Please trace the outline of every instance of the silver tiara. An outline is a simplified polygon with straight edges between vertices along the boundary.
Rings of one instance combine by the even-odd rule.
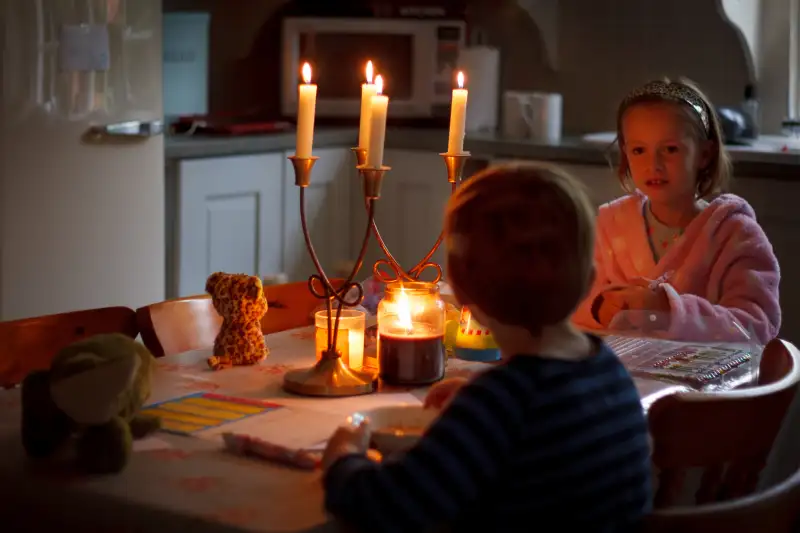
[[[696,111],[704,127],[706,134],[710,134],[710,128],[709,113],[704,102],[697,92],[690,87],[680,83],[657,81],[652,81],[634,90],[623,100],[622,107],[624,109],[635,101],[644,97],[653,96],[676,102],[686,103]]]

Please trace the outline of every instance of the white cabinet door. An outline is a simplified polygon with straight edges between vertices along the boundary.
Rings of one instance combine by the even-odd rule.
[[[314,155],[319,157],[313,169],[310,183],[305,192],[305,209],[307,224],[317,256],[329,277],[336,277],[338,272],[351,258],[351,223],[351,192],[358,182],[354,157],[348,148],[315,149]],[[284,211],[283,223],[285,271],[291,281],[300,281],[317,272],[308,252],[303,236],[300,213],[300,189],[294,185],[294,171],[290,162],[286,160],[285,168]],[[294,152],[283,154],[284,158]]]
[[[380,232],[392,254],[407,271],[421,260],[435,242],[441,232],[444,215],[444,208],[450,195],[450,185],[447,181],[446,167],[441,157],[437,153],[402,150],[386,150],[384,164],[391,167],[384,177],[381,196],[376,207],[376,219]],[[353,237],[354,247],[358,247],[363,239],[366,218],[363,206],[363,191],[360,185],[353,193],[354,201],[360,202],[359,209],[353,209]],[[370,275],[373,263],[384,256],[373,237],[370,243],[366,260],[358,278],[362,280]],[[432,259],[444,268],[445,254],[442,246]],[[426,272],[422,279],[430,279],[431,272]]]
[[[222,271],[263,276],[283,271],[283,208],[285,184],[283,154],[276,153],[204,159],[183,160],[178,163],[177,182],[178,213],[176,231],[177,297],[204,293],[206,278],[215,271]]]

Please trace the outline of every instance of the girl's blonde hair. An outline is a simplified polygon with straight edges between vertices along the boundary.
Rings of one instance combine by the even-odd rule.
[[[620,150],[619,159],[616,170],[618,178],[624,189],[629,192],[633,192],[635,188],[631,179],[629,165],[624,149],[625,142],[622,125],[626,112],[637,105],[659,103],[669,103],[680,106],[693,130],[698,141],[711,141],[713,146],[711,157],[707,165],[699,170],[696,180],[696,195],[701,198],[707,198],[723,192],[727,189],[731,175],[731,162],[723,143],[723,137],[719,118],[707,96],[691,81],[684,78],[674,82],[666,78],[649,82],[631,92],[620,104],[617,114],[617,140]]]

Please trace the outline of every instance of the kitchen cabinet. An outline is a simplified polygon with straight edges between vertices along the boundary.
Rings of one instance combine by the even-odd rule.
[[[168,297],[180,297],[204,293],[206,278],[215,270],[263,276],[285,273],[290,281],[302,281],[316,271],[306,248],[301,228],[299,190],[295,185],[293,168],[287,157],[294,152],[280,152],[253,155],[179,160],[168,164],[167,197]],[[337,268],[351,258],[351,191],[357,181],[351,151],[345,147],[315,150],[319,158],[314,166],[310,183],[305,192],[307,222],[318,257],[330,276],[335,276]]]
[[[795,343],[800,343],[800,279],[792,274],[800,271],[800,212],[797,208],[797,198],[800,198],[800,183],[785,181],[775,181],[762,178],[738,177],[731,182],[731,191],[746,199],[754,209],[759,223],[770,240],[781,269],[780,296],[782,315],[782,324],[780,336]]]
[[[168,298],[203,293],[207,276],[217,270],[248,273],[263,276],[283,272],[293,281],[304,280],[315,271],[302,237],[299,209],[299,193],[290,162],[285,158],[291,153],[283,151],[253,155],[169,161],[167,176],[167,264]],[[381,197],[376,206],[376,222],[390,251],[406,270],[414,266],[436,241],[442,229],[444,209],[451,192],[442,158],[436,152],[390,149],[385,152],[385,164],[392,168],[385,175]],[[306,195],[306,213],[311,236],[321,263],[331,277],[337,276],[357,255],[364,236],[366,217],[362,185],[350,148],[339,147],[314,150],[318,157]],[[800,330],[800,281],[790,274],[800,270],[800,216],[793,199],[800,197],[800,183],[776,181],[755,177],[735,178],[731,189],[751,203],[774,248],[782,269],[781,298],[783,313],[782,336],[792,341]],[[606,166],[558,163],[585,185],[594,204],[598,206],[624,194],[612,169]],[[383,254],[372,235],[364,263],[356,279],[363,280],[371,274],[372,266]],[[444,246],[431,259],[445,268]],[[494,159],[492,165],[512,160]]]
[[[390,149],[385,152],[384,164],[391,167],[384,177],[381,196],[377,204],[375,218],[382,236],[388,248],[397,261],[407,270],[413,267],[431,248],[441,233],[444,216],[444,209],[450,194],[451,187],[447,180],[446,168],[441,156],[433,152]],[[366,209],[353,209],[352,238],[353,258],[357,252],[363,239],[366,220]],[[371,240],[363,267],[357,279],[362,280],[369,276],[374,262],[384,257],[373,235]],[[352,190],[353,205],[364,206],[363,190],[359,179],[358,186]],[[445,262],[444,246],[431,259],[444,268]],[[422,279],[430,279],[433,273],[427,270]],[[358,176],[354,169],[352,176]]]
[[[281,153],[264,154],[176,161],[173,167],[174,193],[166,195],[175,199],[173,234],[169,240],[173,243],[171,297],[179,297],[204,293],[207,276],[216,271],[223,271],[259,275],[274,274],[283,270],[284,236],[284,208],[286,181],[284,177],[285,159]]]

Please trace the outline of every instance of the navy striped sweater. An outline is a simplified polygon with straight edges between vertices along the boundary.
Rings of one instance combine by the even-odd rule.
[[[576,362],[520,354],[482,374],[460,390],[456,397],[417,445],[400,458],[377,464],[361,455],[348,455],[334,462],[324,478],[326,510],[348,525],[364,532],[417,532],[448,525],[458,531],[563,531],[574,525],[593,532],[629,531],[651,506],[651,476],[647,424],[633,380],[611,349],[597,340],[599,347],[596,355]]]

